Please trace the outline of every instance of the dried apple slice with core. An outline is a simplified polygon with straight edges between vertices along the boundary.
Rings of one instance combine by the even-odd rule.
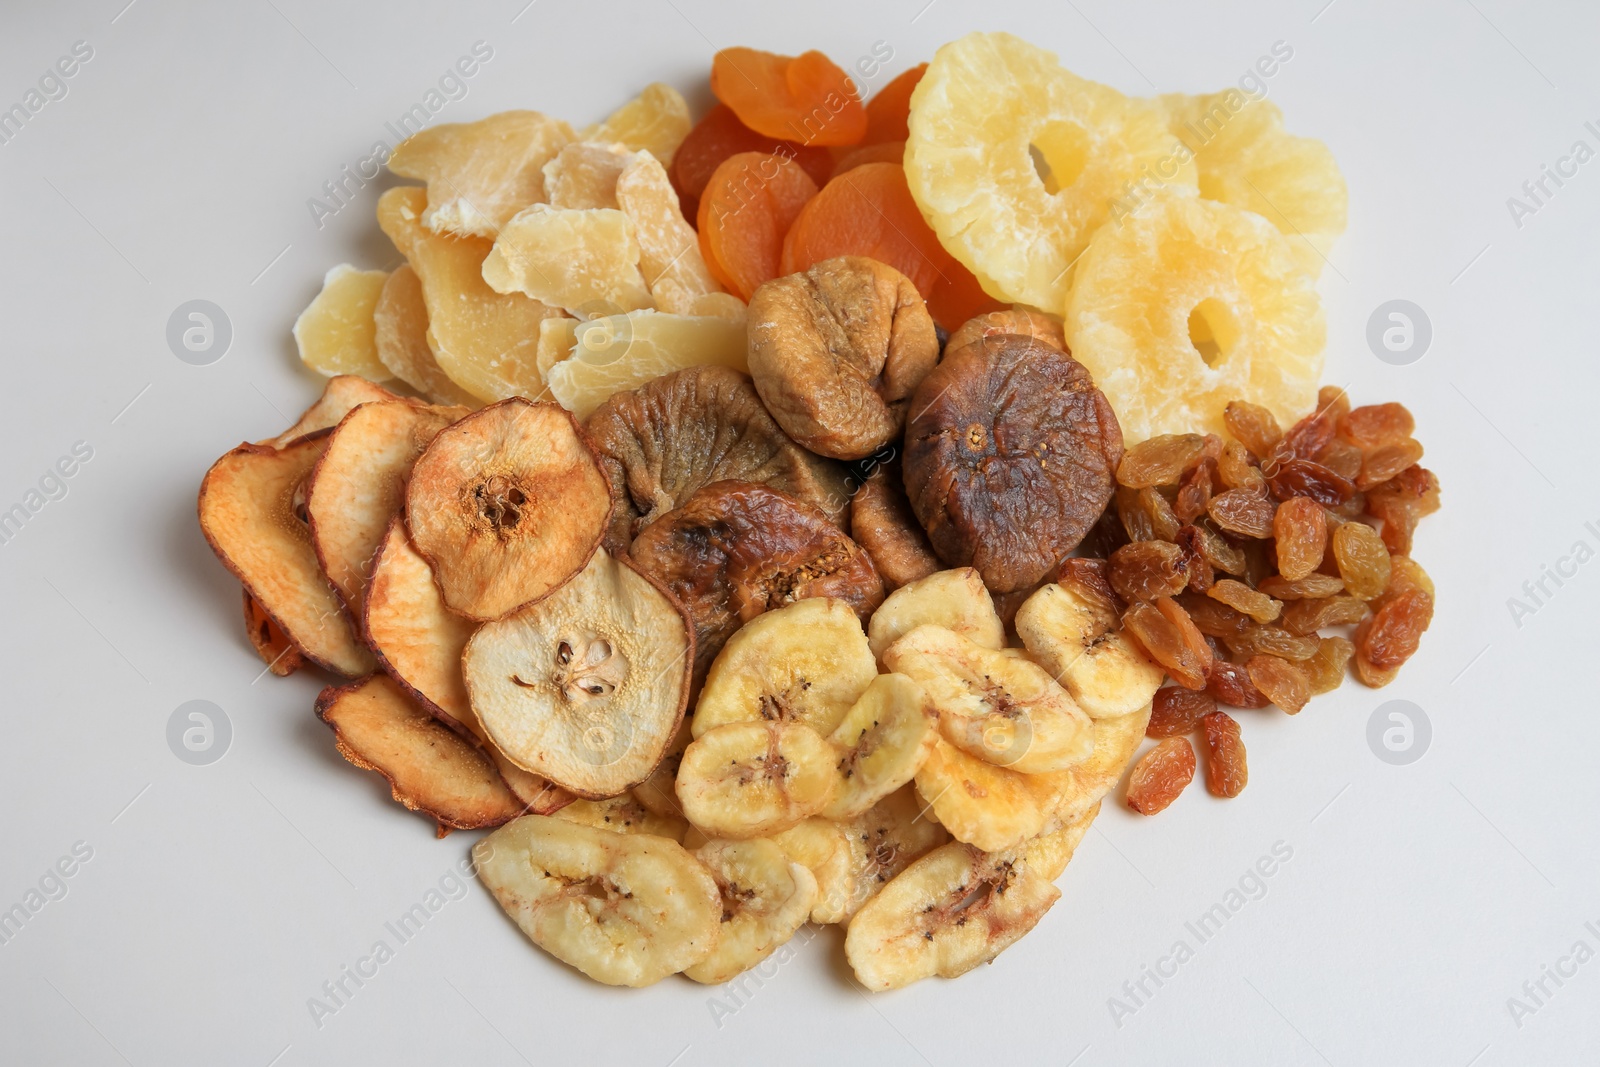
[[[558,406],[511,398],[478,411],[440,432],[414,465],[406,496],[407,523],[415,546],[433,567],[447,606],[458,613],[481,620],[495,619],[552,591],[583,568],[599,543],[611,510],[609,487],[592,450],[571,416]]]
[[[343,686],[330,686],[319,695],[316,714],[334,730],[340,752],[354,766],[379,772],[389,781],[395,800],[434,819],[441,838],[452,829],[472,829],[500,825],[522,813],[523,807],[481,752],[443,725],[413,700],[390,678],[380,673]]]
[[[584,570],[549,596],[481,629],[469,641],[461,660],[472,708],[495,745],[517,764],[585,798],[612,797],[645,780],[661,761],[679,726],[688,696],[694,637],[688,619],[666,593],[630,566],[600,550]]]
[[[199,490],[198,509],[200,525],[215,554],[309,660],[337,672],[355,677],[374,670],[374,659],[358,637],[334,588],[328,583],[315,554],[305,516],[304,484],[328,443],[327,431],[300,438],[281,449],[244,443],[222,457],[208,471]]]
[[[389,275],[374,309],[375,341],[379,359],[393,375],[436,402],[476,407],[480,402],[448,377],[439,365],[427,341],[428,319],[421,282],[409,264],[402,264]]]
[[[247,635],[271,673],[280,676],[288,676],[301,667],[304,661],[303,657],[292,641],[249,592],[246,588],[243,592],[243,610]]]
[[[360,405],[345,417],[332,433],[307,485],[306,508],[313,546],[328,577],[355,617],[360,618],[362,597],[386,531],[403,503],[406,479],[417,457],[439,431],[470,412],[464,408],[432,407],[403,400]]]
[[[336,375],[329,379],[320,398],[308,408],[292,426],[276,437],[256,443],[279,449],[300,437],[336,426],[353,408],[362,403],[402,399],[398,395],[364,378],[354,375]]]
[[[379,358],[375,338],[374,310],[388,276],[385,271],[361,271],[347,264],[339,264],[326,273],[322,289],[294,323],[293,332],[302,362],[323,375],[354,374],[376,381],[388,380],[392,375]]]

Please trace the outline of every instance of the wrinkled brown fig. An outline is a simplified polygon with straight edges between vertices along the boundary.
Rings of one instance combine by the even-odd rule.
[[[974,343],[981,343],[986,347],[1000,347],[1004,343],[999,339],[1009,334],[1031,337],[1063,351],[1067,350],[1062,325],[1059,319],[1019,305],[1015,308],[985,313],[969,320],[956,329],[949,337],[945,346],[945,354],[952,354],[961,348]]]
[[[304,412],[292,426],[276,437],[256,443],[279,448],[300,437],[335,426],[355,407],[362,403],[402,399],[396,394],[357,375],[336,375],[329,379],[320,398]]]
[[[738,480],[764,484],[820,509],[842,527],[850,505],[846,470],[840,465],[807,452],[786,435],[763,406],[748,376],[725,366],[699,366],[664,376],[634,390],[611,396],[585,423],[611,484],[615,505],[606,545],[611,552],[625,552],[640,529],[680,505],[703,486],[719,481]]]
[[[864,622],[884,599],[883,584],[866,553],[818,510],[763,485],[727,480],[702,488],[680,507],[645,527],[634,541],[631,555],[637,565],[664,585],[689,613],[696,630],[696,680],[702,679],[729,636],[744,623],[766,611],[812,597],[832,597],[846,602]]]
[[[678,728],[688,700],[694,645],[692,624],[680,607],[647,576],[601,549],[580,573],[549,596],[478,630],[468,642],[461,661],[472,710],[494,744],[516,764],[579,795],[592,798],[612,797],[646,780],[661,761]]]
[[[522,813],[523,807],[481,752],[440,723],[426,710],[410,700],[395,681],[379,673],[348,684],[325,688],[316,702],[316,714],[334,730],[339,751],[347,761],[360,768],[380,772],[389,782],[395,800],[434,819],[439,838],[453,830],[499,826]]]
[[[374,670],[373,656],[361,642],[339,598],[325,576],[312,547],[305,505],[305,483],[329,441],[327,429],[298,438],[281,449],[244,443],[219,459],[204,477],[197,502],[201,529],[218,558],[241,582],[260,607],[305,657],[328,669],[354,677]]]
[[[949,355],[921,384],[911,406],[906,438],[905,479],[910,502],[936,551],[948,564],[975,566],[992,592],[1009,592],[1035,584],[1082,540],[1100,517],[1113,492],[1113,474],[1122,456],[1122,436],[1115,414],[1082,365],[1041,341],[1007,334],[1002,346],[969,345]]]
[[[498,618],[555,590],[585,566],[601,540],[611,509],[609,486],[589,443],[568,412],[556,405],[512,397],[476,412],[439,433],[413,467],[406,498],[406,517],[414,546],[431,564],[448,608],[480,621]]]
[[[246,588],[243,592],[243,610],[247,635],[269,670],[275,675],[286,676],[293,673],[303,665],[304,658],[288,636],[266,612]]]
[[[851,535],[870,557],[889,591],[944,569],[916,518],[904,491],[900,461],[896,458],[877,467],[863,484],[853,499],[851,509]]]
[[[816,453],[844,460],[864,458],[900,435],[904,426],[906,405],[919,384],[939,360],[939,346],[933,322],[913,283],[893,268],[866,257],[845,256],[819,262],[808,270],[767,281],[751,297],[748,312],[748,362],[755,386],[774,418],[794,440]]]

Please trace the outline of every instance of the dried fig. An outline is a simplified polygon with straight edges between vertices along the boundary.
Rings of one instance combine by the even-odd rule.
[[[613,395],[592,414],[586,425],[611,485],[615,505],[605,547],[612,552],[625,552],[638,532],[708,484],[729,479],[766,484],[826,513],[831,520],[843,527],[849,504],[846,470],[839,464],[810,454],[790,440],[765,409],[748,376],[726,367],[700,366],[663,376],[637,389]]]
[[[1030,336],[1063,351],[1067,348],[1060,319],[1020,305],[1010,309],[989,312],[970,319],[955,330],[949,337],[945,345],[945,351],[950,354],[970,344],[999,345],[998,338],[1007,335]]]
[[[682,505],[644,528],[634,541],[631,555],[637,567],[660,582],[687,609],[696,629],[696,680],[701,679],[729,636],[744,623],[768,610],[811,597],[834,597],[847,603],[864,622],[884,599],[883,585],[869,556],[816,509],[764,485],[724,480],[699,490]]]
[[[900,462],[895,459],[877,466],[854,497],[851,508],[851,535],[872,560],[887,589],[892,590],[944,569],[912,511],[904,490]]]
[[[751,296],[748,314],[748,362],[757,391],[777,422],[798,442],[818,454],[846,460],[863,458],[898,436],[904,427],[906,407],[915,389],[939,360],[939,345],[932,319],[912,282],[890,266],[864,257],[846,256],[825,260],[804,271],[767,281]]]
[[[910,408],[906,440],[905,483],[912,506],[940,557],[951,565],[974,565],[992,591],[1007,592],[1034,585],[1078,544],[1099,519],[1113,492],[1113,474],[1124,453],[1117,417],[1082,365],[1039,339],[1003,334],[1003,345],[969,345],[950,353],[923,381]]]

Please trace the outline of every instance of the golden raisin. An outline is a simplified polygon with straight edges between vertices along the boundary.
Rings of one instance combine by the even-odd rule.
[[[1208,592],[1208,596],[1245,614],[1258,623],[1268,623],[1277,619],[1282,609],[1282,604],[1270,597],[1234,579],[1224,579],[1216,583]]]
[[[1348,501],[1356,491],[1356,485],[1320,463],[1308,459],[1292,458],[1280,463],[1267,479],[1267,487],[1275,499],[1284,500],[1297,496],[1308,497],[1325,506],[1336,507]]]
[[[1407,469],[1417,464],[1423,456],[1423,446],[1413,439],[1408,438],[1400,442],[1384,445],[1364,455],[1361,473],[1356,480],[1356,488],[1367,491],[1394,478]]]
[[[1216,710],[1216,702],[1208,692],[1192,690],[1179,686],[1167,686],[1157,690],[1152,702],[1152,714],[1146,729],[1146,737],[1163,739],[1192,733],[1199,725],[1203,717]]]
[[[1164,434],[1149,438],[1130,448],[1126,451],[1117,469],[1116,478],[1119,484],[1132,488],[1141,488],[1177,484],[1188,469],[1199,460],[1206,445],[1205,437],[1198,434]]]
[[[1307,660],[1300,662],[1298,666],[1305,675],[1312,695],[1318,695],[1336,690],[1345,680],[1349,661],[1355,653],[1355,647],[1352,641],[1340,636],[1321,637],[1317,653]]]
[[[1213,661],[1213,667],[1207,681],[1207,691],[1218,703],[1234,707],[1251,709],[1267,707],[1270,702],[1256,687],[1244,665],[1231,662],[1218,656]]]
[[[1288,581],[1304,578],[1315,572],[1322,560],[1328,536],[1326,514],[1317,502],[1307,497],[1297,496],[1284,501],[1278,508],[1274,516],[1273,527],[1279,574]]]
[[[1361,472],[1363,455],[1360,449],[1340,439],[1334,439],[1324,451],[1319,461],[1321,465],[1353,484]]]
[[[1145,601],[1174,596],[1183,591],[1188,583],[1185,553],[1178,545],[1165,541],[1148,540],[1134,542],[1117,550],[1110,559],[1110,583],[1125,601]]]
[[[1204,637],[1181,606],[1171,599],[1163,597],[1152,603],[1144,602],[1133,604],[1124,616],[1124,628],[1179,685],[1197,690],[1205,687],[1207,674],[1212,662],[1211,650]]]
[[[1257,586],[1261,591],[1280,600],[1318,599],[1336,595],[1344,590],[1343,580],[1336,576],[1323,573],[1314,573],[1292,581],[1277,575],[1266,578]]]
[[[1251,618],[1229,605],[1209,596],[1185,593],[1177,599],[1190,616],[1192,622],[1203,634],[1220,638],[1241,634],[1253,624]]]
[[[1173,510],[1179,520],[1185,523],[1191,523],[1205,512],[1213,491],[1213,480],[1216,464],[1213,458],[1203,458],[1185,477],[1173,503]]]
[[[1296,665],[1276,655],[1258,654],[1253,656],[1246,662],[1246,668],[1254,684],[1271,702],[1290,714],[1297,714],[1310,699],[1310,689],[1307,677]]]
[[[1131,809],[1144,815],[1153,815],[1169,806],[1192,780],[1196,769],[1196,760],[1192,746],[1186,737],[1172,737],[1162,741],[1143,756],[1135,765],[1130,775],[1126,802]]]
[[[1252,624],[1239,634],[1222,636],[1223,642],[1235,655],[1246,658],[1259,654],[1267,654],[1297,661],[1307,659],[1316,652],[1318,638],[1295,635],[1278,626]]]
[[[1331,538],[1333,554],[1340,575],[1349,594],[1363,600],[1370,600],[1382,594],[1387,586],[1391,569],[1390,556],[1380,537],[1371,527],[1359,522],[1350,522],[1339,527]]]
[[[1338,425],[1339,437],[1363,452],[1372,452],[1383,446],[1401,442],[1411,437],[1415,428],[1414,417],[1404,405],[1397,403],[1371,404],[1352,409],[1340,419]]]
[[[1212,498],[1208,506],[1208,514],[1217,525],[1229,532],[1252,538],[1266,538],[1272,536],[1272,524],[1276,505],[1266,494],[1248,489],[1232,489]]]
[[[1433,612],[1433,597],[1420,589],[1410,589],[1389,600],[1376,611],[1359,644],[1362,657],[1381,671],[1400,667],[1416,652],[1422,634],[1430,625]]]
[[[1201,720],[1206,748],[1206,788],[1213,796],[1228,798],[1237,796],[1246,785],[1248,776],[1245,746],[1242,741],[1239,724],[1225,712],[1214,711],[1205,715]]]
[[[1282,439],[1282,431],[1275,417],[1266,408],[1244,401],[1236,401],[1228,403],[1224,411],[1224,425],[1235,440],[1258,456],[1265,456]]]
[[[1226,443],[1217,461],[1217,475],[1223,486],[1228,489],[1259,489],[1265,486],[1265,479],[1250,452],[1240,443],[1231,441]]]
[[[1280,624],[1288,631],[1294,635],[1308,636],[1327,626],[1358,624],[1368,613],[1367,602],[1348,596],[1335,596],[1321,599],[1303,599],[1289,603],[1284,609]]]
[[[1358,625],[1353,635],[1354,659],[1357,677],[1365,685],[1371,688],[1381,688],[1391,683],[1399,673],[1400,667],[1380,668],[1374,665],[1364,652],[1367,637],[1374,621],[1370,616]]]

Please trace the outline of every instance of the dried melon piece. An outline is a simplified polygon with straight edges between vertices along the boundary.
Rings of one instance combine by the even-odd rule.
[[[537,396],[543,387],[536,366],[536,346],[540,322],[562,312],[519,293],[496,293],[482,280],[483,263],[493,247],[489,240],[476,237],[452,237],[433,233],[420,222],[427,200],[421,188],[403,187],[389,190],[378,200],[379,225],[409,261],[421,282],[428,319],[427,341],[441,369],[458,385],[480,401],[491,402],[518,395]]]
[[[743,323],[717,317],[675,315],[651,311],[637,311],[622,315],[608,315],[575,325],[571,357],[554,364],[547,373],[550,394],[582,420],[614,394],[634,389],[661,376],[690,367],[715,364],[744,372],[747,367],[746,333]]]
[[[677,149],[692,127],[689,108],[682,95],[670,85],[658,82],[645,86],[638,96],[613,112],[606,120],[583,131],[584,140],[618,142],[635,151],[648,151],[664,164],[669,166]]]
[[[281,449],[244,443],[219,459],[205,475],[199,492],[198,511],[201,528],[216,555],[306,657],[330,670],[355,677],[373,671],[374,660],[357,635],[339,597],[324,575],[315,553],[305,515],[305,483],[329,441],[327,430],[297,439]]]
[[[520,213],[505,225],[482,266],[482,278],[495,291],[503,294],[521,293],[545,304],[586,316],[599,307],[604,313],[623,312],[652,306],[649,292],[638,266],[640,250],[626,215],[618,209],[566,210],[539,203]]]
[[[483,754],[409,699],[403,690],[387,675],[375,674],[349,684],[325,688],[316,702],[316,714],[334,730],[340,753],[353,765],[382,774],[389,782],[395,800],[434,819],[439,838],[456,829],[472,829],[497,826],[517,817],[524,809]]]
[[[293,425],[275,438],[256,443],[278,449],[303,436],[333,427],[358,404],[369,402],[401,399],[398,395],[364,378],[354,375],[336,375],[329,379],[319,399],[306,409]]]
[[[403,264],[389,275],[374,309],[375,341],[379,359],[394,376],[437,403],[477,407],[478,400],[450,379],[439,366],[427,340],[428,318],[420,280],[409,264]]]
[[[697,235],[684,218],[677,194],[662,163],[647,151],[633,154],[614,183],[615,201],[631,221],[640,249],[640,267],[657,308],[666,313],[694,315],[700,299],[721,289],[707,267],[700,250]],[[732,298],[742,314],[743,304]]]
[[[520,210],[546,198],[542,168],[574,135],[569,125],[535,111],[505,111],[469,124],[444,124],[425,129],[400,144],[387,162],[390,170],[397,175],[426,181],[428,188],[423,225],[437,233],[491,237]]]
[[[567,145],[543,168],[548,203],[553,207],[564,209],[618,209],[617,180],[634,155],[622,144],[603,143],[585,140]]]
[[[326,273],[322,289],[295,321],[293,331],[302,363],[324,375],[354,374],[373,381],[387,381],[393,376],[379,358],[375,337],[374,311],[388,275],[385,271],[361,271],[347,264],[338,264]]]
[[[389,526],[404,501],[405,482],[417,457],[439,431],[469,413],[465,408],[435,407],[403,400],[363,404],[348,414],[335,429],[306,486],[306,509],[313,546],[328,578],[356,619],[361,617],[362,599],[373,563]]]

